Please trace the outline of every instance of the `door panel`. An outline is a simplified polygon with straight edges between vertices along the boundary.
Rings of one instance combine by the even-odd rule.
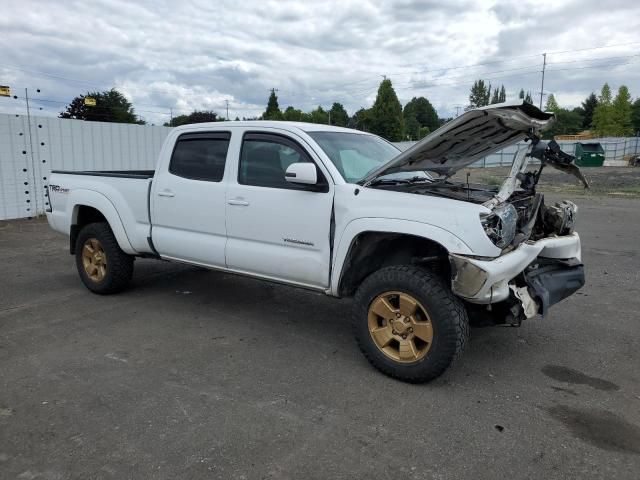
[[[155,248],[162,256],[220,267],[226,267],[225,256],[226,230],[225,221],[225,206],[226,184],[222,182],[228,151],[230,134],[225,132],[183,134],[177,140],[168,169],[155,180],[152,191],[152,238]]]
[[[285,180],[284,173],[290,163],[303,161],[310,162],[311,158],[299,144],[283,136],[271,134],[245,134],[240,155],[238,182],[229,182],[227,193],[227,233],[228,237],[226,253],[228,267],[236,270],[316,287],[327,287],[329,282],[330,249],[329,238],[333,193],[323,174],[319,170],[319,186],[314,190],[290,184]]]

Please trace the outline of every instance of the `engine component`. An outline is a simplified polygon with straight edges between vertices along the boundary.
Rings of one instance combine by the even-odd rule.
[[[543,225],[546,232],[551,233],[555,233],[558,235],[567,235],[572,233],[574,229],[576,216],[578,207],[575,203],[564,199],[563,201],[557,202],[552,206],[543,205],[542,212]]]

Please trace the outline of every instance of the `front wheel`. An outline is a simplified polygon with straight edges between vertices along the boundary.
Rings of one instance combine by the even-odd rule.
[[[389,376],[412,383],[426,382],[440,376],[462,352],[468,339],[469,331],[468,319],[464,306],[439,279],[429,271],[413,266],[392,266],[381,269],[367,277],[356,292],[352,318],[355,335],[360,348],[371,364]]]
[[[108,224],[104,223],[92,223],[83,227],[77,238],[75,247],[76,265],[81,279],[85,286],[94,293],[103,294],[115,293],[123,290],[128,286],[133,274],[134,257],[123,252],[120,248],[115,237]]]

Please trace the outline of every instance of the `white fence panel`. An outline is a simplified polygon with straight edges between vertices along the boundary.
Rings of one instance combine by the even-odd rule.
[[[0,114],[0,220],[35,216],[44,213],[46,207],[45,184],[52,170],[133,170],[154,169],[161,147],[171,128],[153,126],[83,121],[31,116],[30,126],[25,115]]]

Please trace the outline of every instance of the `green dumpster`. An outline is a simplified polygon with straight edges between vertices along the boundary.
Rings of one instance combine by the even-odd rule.
[[[604,149],[600,143],[577,143],[575,151],[576,161],[577,165],[585,167],[599,167],[603,166],[605,155]]]

